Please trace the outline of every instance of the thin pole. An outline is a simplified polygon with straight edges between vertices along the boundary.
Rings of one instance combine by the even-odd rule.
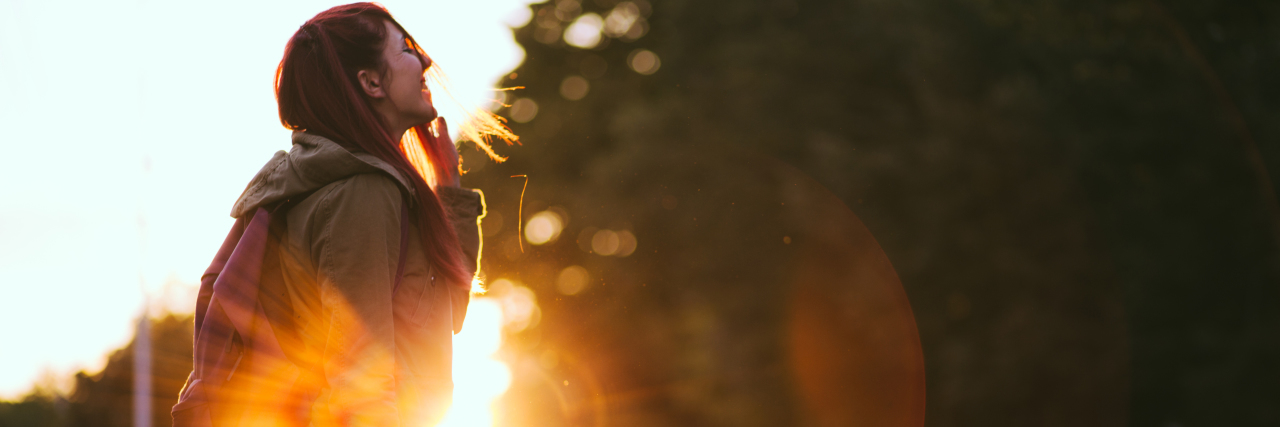
[[[145,278],[147,243],[145,208],[145,194],[139,193],[138,225],[139,239],[139,263],[138,278],[143,300],[141,313],[135,330],[133,368],[133,427],[152,427],[152,347],[150,329],[149,304],[151,299]],[[143,173],[141,190],[146,191],[145,183],[150,171],[150,156],[144,156],[142,164]]]
[[[143,311],[137,324],[134,348],[133,421],[133,427],[152,427],[152,393],[151,370],[152,366],[151,359],[152,354],[151,347],[150,320],[147,314],[147,308],[145,303]]]

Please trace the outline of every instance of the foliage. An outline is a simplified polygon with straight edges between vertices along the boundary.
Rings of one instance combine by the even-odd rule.
[[[1278,217],[1270,169],[1280,163],[1277,83],[1276,6],[1265,2],[1148,1],[656,1],[644,5],[648,33],[634,40],[606,37],[594,49],[571,46],[557,32],[584,12],[606,16],[619,4],[613,0],[560,1],[533,5],[533,21],[514,31],[528,58],[504,83],[539,106],[532,121],[512,124],[524,145],[503,151],[511,160],[497,166],[471,161],[465,184],[486,189],[490,209],[508,220],[486,243],[485,272],[517,279],[535,289],[546,313],[540,326],[517,337],[516,354],[569,354],[601,384],[596,391],[549,393],[543,374],[518,377],[511,418],[545,426],[607,411],[610,425],[804,425],[824,422],[796,386],[788,327],[797,252],[775,243],[816,218],[786,207],[792,179],[772,162],[783,162],[820,183],[850,207],[878,240],[903,283],[918,325],[927,376],[927,417],[929,425],[1269,425],[1280,421],[1273,384],[1280,379],[1276,270]],[[524,216],[552,205],[571,217],[561,242],[518,250],[514,224],[521,183],[514,175],[530,176]],[[632,229],[640,243],[635,255],[622,259],[583,251],[586,228]],[[598,281],[584,293],[562,296],[555,289],[556,273],[568,265],[584,265]],[[656,52],[662,66],[651,76],[632,71],[626,63],[638,48]],[[580,100],[565,99],[560,90],[570,76],[585,76],[590,88]],[[577,378],[562,364],[544,375]],[[827,295],[836,301],[847,286],[832,283]],[[831,321],[829,328],[863,326]]]
[[[485,163],[482,153],[467,151],[465,185],[485,189],[488,204],[484,265],[489,280],[512,278],[534,290],[542,310],[540,324],[508,337],[515,382],[501,405],[503,425],[689,425],[706,426],[851,425],[1274,425],[1280,422],[1280,334],[1278,247],[1280,216],[1271,171],[1280,163],[1280,49],[1277,5],[1261,1],[1145,0],[926,0],[895,2],[864,0],[632,0],[640,29],[570,46],[561,33],[589,12],[609,22],[618,0],[561,0],[534,5],[531,23],[513,31],[527,58],[501,85],[523,87],[507,103],[538,109],[511,124],[524,144],[501,151],[508,163]],[[72,425],[126,425],[132,356],[128,347],[114,354],[102,374],[80,376],[66,411]],[[165,413],[191,363],[189,318],[155,326],[158,354],[155,410]],[[562,213],[567,224],[558,240],[539,246],[522,245],[516,222],[544,209]],[[59,411],[58,398],[36,397],[0,405],[1,425],[33,425],[9,421]],[[606,256],[593,249],[594,230],[632,231],[639,243],[629,257]],[[591,280],[581,292],[564,292],[557,282],[563,268],[584,266]],[[909,350],[915,338],[923,353],[924,397],[907,386],[915,376]],[[649,75],[630,67],[641,49],[655,53],[661,64]],[[909,305],[905,323],[892,296],[899,279]],[[529,175],[521,214],[522,182],[511,175]]]
[[[0,426],[13,427],[55,426],[62,427],[128,427],[133,425],[133,350],[136,340],[110,354],[104,370],[92,374],[81,371],[75,374],[75,384],[69,396],[62,396],[38,388],[19,402],[0,402]],[[178,392],[191,369],[192,357],[192,316],[165,315],[151,320],[152,358],[153,426],[171,425],[170,408],[176,403]]]

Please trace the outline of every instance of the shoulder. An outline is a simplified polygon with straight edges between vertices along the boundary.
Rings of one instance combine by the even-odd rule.
[[[385,204],[389,203],[398,206],[402,198],[400,185],[393,179],[381,173],[366,173],[354,175],[335,181],[322,189],[322,199],[324,204],[342,203]]]
[[[398,227],[401,206],[404,202],[400,186],[394,179],[381,173],[367,173],[355,175],[332,182],[317,192],[318,200],[313,216],[318,224],[326,224],[354,222],[360,227],[382,227],[391,226]]]
[[[318,198],[310,213],[306,213],[312,222],[309,228],[311,252],[318,266],[363,258],[375,253],[385,253],[384,248],[397,246],[401,232],[400,213],[404,202],[398,185],[391,178],[379,173],[355,175],[330,183],[313,196]],[[327,273],[334,274],[341,273],[335,270]]]

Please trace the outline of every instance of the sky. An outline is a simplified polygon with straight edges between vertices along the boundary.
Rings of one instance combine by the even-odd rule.
[[[192,311],[195,285],[231,226],[230,208],[252,176],[276,151],[290,148],[289,132],[279,124],[271,81],[287,40],[307,18],[340,2],[298,1],[102,1],[0,0],[0,201],[0,379],[0,399],[21,396],[40,376],[65,377],[79,368],[94,372],[103,366],[108,351],[126,345],[146,300],[153,311]],[[452,79],[454,93],[464,105],[484,105],[496,96],[494,82],[517,66],[525,55],[509,31],[528,22],[528,0],[404,1],[381,1]],[[455,130],[461,119],[435,89],[437,106]]]

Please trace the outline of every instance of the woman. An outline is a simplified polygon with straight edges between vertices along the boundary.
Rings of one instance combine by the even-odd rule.
[[[228,424],[367,425],[385,426],[430,424],[443,415],[451,392],[451,338],[461,327],[479,254],[478,220],[484,212],[481,192],[459,188],[459,159],[442,118],[438,119],[424,75],[433,63],[388,12],[377,4],[357,3],[328,9],[305,23],[289,41],[275,78],[281,123],[294,130],[292,150],[279,153],[255,176],[231,212],[239,219],[263,207],[275,210],[259,296],[265,315],[290,362],[302,372],[301,381],[245,376],[233,377],[223,401],[235,401],[219,409],[214,417]],[[496,136],[513,139],[510,132],[485,115]],[[408,220],[407,244],[402,246],[402,216]]]

